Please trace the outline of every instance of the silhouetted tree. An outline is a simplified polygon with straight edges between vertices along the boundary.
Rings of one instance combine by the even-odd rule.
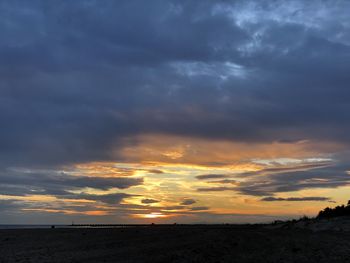
[[[337,206],[334,208],[330,208],[328,207],[324,209],[319,212],[317,218],[321,219],[324,218],[330,218],[342,216],[350,216],[350,201],[349,199],[346,206],[342,205],[341,206]]]

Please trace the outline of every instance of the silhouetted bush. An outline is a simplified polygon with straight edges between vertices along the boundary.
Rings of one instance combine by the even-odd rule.
[[[307,216],[306,215],[302,216],[299,220],[300,221],[308,221],[311,219]]]
[[[342,205],[341,206],[337,206],[334,208],[330,208],[328,207],[321,211],[319,213],[317,217],[318,219],[329,218],[337,217],[342,216],[350,216],[350,200],[349,200],[346,206]]]

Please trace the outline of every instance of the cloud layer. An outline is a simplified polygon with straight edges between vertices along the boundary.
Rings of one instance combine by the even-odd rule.
[[[74,198],[108,204],[121,204],[125,198],[139,198],[137,205],[166,207],[187,206],[192,212],[212,209],[214,205],[206,195],[212,192],[228,192],[269,201],[282,201],[278,195],[297,191],[345,187],[349,185],[348,153],[350,138],[350,91],[348,86],[350,82],[350,3],[346,1],[287,1],[283,0],[271,1],[185,1],[159,0],[148,2],[140,1],[84,0],[48,2],[44,0],[3,0],[0,4],[0,120],[0,195],[4,198],[38,195],[70,199]],[[130,170],[111,173],[102,177],[97,174],[66,174],[77,164],[88,164],[94,162],[113,162],[133,166]],[[193,167],[172,168],[155,166],[159,163],[176,163],[180,164],[207,165],[200,173]],[[299,158],[304,164],[281,165],[278,158]],[[17,206],[18,201],[1,201],[0,207]],[[150,195],[149,183],[163,193]],[[180,145],[171,145],[172,141],[163,138],[175,138],[184,142]],[[314,195],[312,201],[328,201],[325,197]],[[144,137],[149,135],[152,143],[145,144]],[[188,174],[181,184],[176,178]],[[145,163],[150,165],[141,169],[136,166]],[[207,143],[195,144],[197,139]],[[199,155],[204,152],[208,158]],[[288,198],[283,201],[297,201]]]
[[[1,112],[0,119],[3,124],[0,138],[2,163],[50,164],[112,159],[121,142],[121,138],[142,133],[165,133],[217,139],[226,138],[251,142],[258,141],[289,141],[307,139],[340,141],[347,144],[349,140],[348,112],[350,48],[348,14],[349,3],[345,1],[313,1],[306,3],[302,1],[278,1],[272,6],[270,1],[228,1],[224,3],[213,1],[153,1],[143,8],[143,1],[85,1],[63,2],[48,5],[45,1],[2,1],[0,9],[2,23],[0,29],[3,40],[0,46],[1,68]]]

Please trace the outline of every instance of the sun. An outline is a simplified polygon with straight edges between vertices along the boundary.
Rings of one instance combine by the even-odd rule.
[[[162,218],[167,216],[161,213],[155,212],[152,213],[148,214],[141,215],[145,218],[152,218],[150,219],[155,218]]]

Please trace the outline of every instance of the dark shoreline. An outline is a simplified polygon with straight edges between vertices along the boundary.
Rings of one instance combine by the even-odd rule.
[[[0,230],[0,262],[92,262],[245,262],[350,262],[350,232],[322,231],[317,233],[307,229],[298,229],[270,228],[260,225],[220,225],[220,227],[204,226],[152,226],[147,227],[109,228],[68,228],[46,229],[12,229]]]

